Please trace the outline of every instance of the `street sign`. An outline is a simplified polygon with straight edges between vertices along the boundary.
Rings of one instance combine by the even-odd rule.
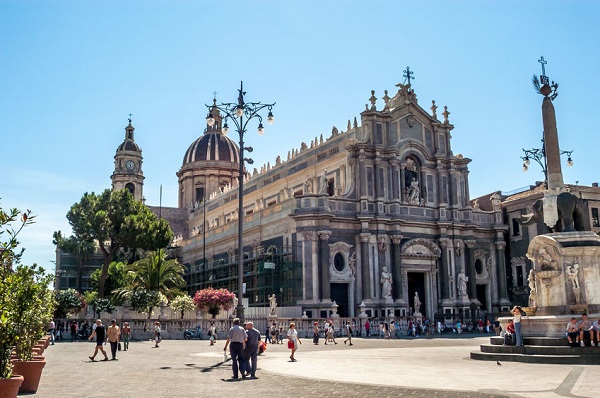
[[[271,262],[264,262],[264,269],[275,269],[275,263]]]

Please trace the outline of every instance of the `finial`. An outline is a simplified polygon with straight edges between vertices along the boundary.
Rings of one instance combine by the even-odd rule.
[[[547,62],[542,55],[541,57],[538,61],[541,65],[542,69],[542,73],[540,77],[541,79],[541,83],[544,84],[548,84],[549,82],[549,80],[545,73],[545,66],[547,63]]]
[[[432,105],[430,109],[432,110],[432,117],[435,119],[437,119],[437,116],[436,111],[438,107],[435,104],[435,100],[432,100]]]
[[[444,117],[444,124],[449,124],[449,122],[448,117],[450,113],[447,109],[447,106],[444,106],[444,112],[442,114]]]
[[[371,96],[369,99],[369,100],[371,103],[371,111],[376,111],[376,102],[377,98],[375,96],[375,91],[373,90],[371,90]]]
[[[356,128],[358,127],[357,120],[355,116],[354,118],[354,122],[353,127]]]
[[[131,126],[132,122],[132,115],[130,112],[128,120],[129,122],[129,126]]]
[[[351,123],[350,119],[348,119],[347,130],[347,131],[351,130]]]
[[[409,66],[407,66],[405,70],[402,72],[404,72],[403,77],[406,79],[404,80],[408,83],[405,85],[410,86],[411,84],[411,79],[416,79],[411,75],[413,75],[413,71],[410,71]]]
[[[388,90],[384,90],[384,96],[382,98],[385,104],[384,109],[387,109],[390,98],[388,95]]]

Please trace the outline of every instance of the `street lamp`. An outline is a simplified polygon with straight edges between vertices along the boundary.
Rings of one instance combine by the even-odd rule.
[[[243,289],[243,273],[244,269],[243,248],[243,223],[244,219],[243,206],[243,187],[245,172],[244,162],[248,162],[248,164],[253,164],[253,160],[249,158],[244,158],[244,151],[253,152],[252,147],[244,147],[244,135],[249,121],[256,118],[259,121],[258,132],[261,136],[264,132],[264,128],[262,124],[262,116],[258,113],[266,107],[269,112],[267,118],[268,124],[273,124],[274,120],[272,109],[275,104],[262,104],[259,102],[250,102],[246,103],[244,100],[243,82],[241,81],[237,103],[222,103],[219,105],[206,105],[209,112],[206,119],[207,124],[211,127],[216,123],[212,113],[213,110],[219,110],[224,116],[224,123],[222,129],[223,134],[227,134],[229,130],[227,122],[230,119],[239,135],[239,161],[238,225],[238,303],[236,311],[237,317],[244,322]]]
[[[522,168],[523,172],[527,172],[529,168],[531,159],[537,162],[541,167],[545,177],[544,183],[548,184],[547,167],[547,162],[545,148],[544,143],[544,139],[541,140],[542,145],[541,148],[523,149],[522,150],[525,156],[521,157],[523,164]],[[560,155],[567,154],[567,166],[572,167],[573,165],[573,161],[571,155],[574,150],[568,151],[559,150]]]

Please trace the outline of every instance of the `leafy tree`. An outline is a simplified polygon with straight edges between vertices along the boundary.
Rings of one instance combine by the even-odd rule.
[[[126,270],[126,264],[121,262],[116,262],[112,261],[109,265],[107,277],[105,283],[106,298],[110,298],[114,305],[122,305],[124,299],[117,295],[111,293],[127,286],[130,283],[131,279]],[[90,286],[96,291],[98,291],[100,286],[99,282],[101,277],[101,269],[96,269],[90,276]]]
[[[222,288],[221,289],[205,288],[207,289],[198,290],[194,296],[193,300],[199,310],[203,310],[206,311],[214,317],[219,314],[220,310],[229,310],[233,305],[235,294],[230,292],[226,289]]]
[[[57,303],[56,309],[53,315],[57,318],[65,318],[68,314],[72,314],[77,312],[81,309],[85,307],[85,302],[81,294],[76,290],[71,288],[64,290],[58,290],[54,291],[54,297]]]
[[[131,293],[130,300],[132,309],[138,312],[146,312],[148,315],[148,319],[150,319],[152,312],[153,307],[158,306],[162,304],[166,304],[167,300],[163,294],[156,290],[147,290],[143,288],[139,288]]]
[[[15,208],[9,209],[7,212],[0,207],[0,239],[6,233],[9,237],[8,241],[0,241],[0,266],[6,269],[12,269],[12,264],[18,264],[25,249],[23,247],[19,252],[17,249],[20,242],[17,240],[17,236],[22,230],[26,226],[34,223],[35,216],[32,216],[30,210],[22,212]],[[13,228],[12,223],[16,222],[20,217],[20,221],[17,229]]]
[[[76,259],[78,267],[77,289],[80,293],[82,290],[83,268],[84,264],[89,261],[98,248],[96,241],[92,239],[85,239],[72,235],[67,238],[63,237],[61,231],[55,231],[53,235],[53,244],[56,245],[59,250],[72,254]]]
[[[175,310],[181,311],[181,318],[183,319],[185,311],[194,310],[196,306],[192,298],[186,294],[179,296],[175,297],[170,303],[170,307]]]
[[[86,302],[92,307],[97,318],[100,318],[100,314],[102,311],[110,313],[114,312],[115,306],[110,299],[104,298],[99,297],[98,293],[94,291],[87,291],[84,295]]]
[[[108,274],[109,265],[119,250],[124,247],[154,250],[166,247],[172,240],[173,234],[167,221],[156,217],[149,208],[134,198],[128,190],[114,191],[107,189],[100,195],[85,193],[80,202],[73,205],[67,214],[67,218],[73,230],[74,236],[78,239],[83,241],[96,240],[103,256],[103,265],[99,281],[99,297],[104,298],[106,290],[105,285]]]

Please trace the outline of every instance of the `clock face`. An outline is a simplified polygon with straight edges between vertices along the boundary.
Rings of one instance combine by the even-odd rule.
[[[130,160],[126,162],[126,166],[127,170],[132,171],[135,169],[135,163],[131,160]]]

